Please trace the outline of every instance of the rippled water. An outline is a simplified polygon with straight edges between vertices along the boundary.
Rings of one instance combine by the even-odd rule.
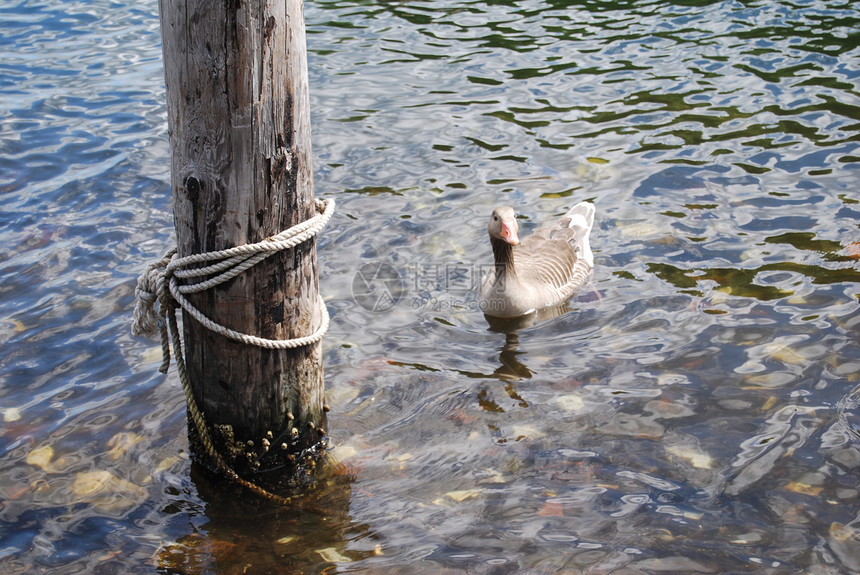
[[[136,275],[172,243],[166,122],[156,2],[25,2],[0,4],[0,295],[0,566],[5,573],[739,573],[856,573],[860,568],[860,196],[857,191],[860,162],[860,11],[849,2],[472,2],[450,0],[431,2],[306,2],[317,195],[337,198],[339,209],[320,241],[321,286],[333,318],[324,346],[333,458],[304,510],[274,508],[197,469],[188,459],[184,402],[175,374],[159,375],[157,345],[128,335]],[[475,307],[474,283],[491,258],[484,224],[493,206],[505,202],[518,208],[522,233],[586,198],[597,205],[594,277],[561,315],[515,325],[490,325]],[[352,294],[357,272],[385,261],[402,281],[399,303],[376,308]]]

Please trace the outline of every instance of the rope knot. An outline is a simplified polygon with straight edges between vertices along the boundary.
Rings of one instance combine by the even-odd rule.
[[[329,317],[323,299],[319,298],[321,321],[317,330],[311,335],[287,340],[272,340],[234,331],[208,318],[187,299],[185,295],[210,289],[235,277],[276,252],[292,248],[316,235],[326,224],[333,214],[335,203],[333,199],[324,200],[316,199],[315,204],[316,214],[308,220],[255,244],[248,244],[224,250],[178,257],[176,247],[168,251],[162,259],[148,267],[140,276],[135,291],[136,302],[133,315],[132,334],[151,337],[160,332],[162,343],[163,362],[160,371],[166,373],[170,359],[168,324],[168,313],[178,307],[212,331],[243,343],[273,349],[292,349],[313,344],[321,340],[329,325]],[[208,276],[213,277],[193,283]],[[180,279],[190,283],[180,284]]]
[[[139,277],[135,291],[136,300],[133,315],[132,334],[153,337],[159,330],[159,326],[163,324],[163,313],[155,308],[155,302],[164,303],[164,280],[165,270],[176,252],[176,248],[172,248],[160,261],[150,265]]]

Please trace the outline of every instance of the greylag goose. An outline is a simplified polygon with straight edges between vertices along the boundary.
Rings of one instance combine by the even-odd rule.
[[[580,202],[553,224],[540,228],[532,235],[520,241],[514,208],[508,206],[496,208],[489,219],[488,229],[495,262],[494,268],[486,274],[482,283],[479,304],[486,315],[500,317],[516,317],[565,302],[586,282],[593,267],[593,256],[589,243],[589,235],[593,225],[595,209],[592,203]]]

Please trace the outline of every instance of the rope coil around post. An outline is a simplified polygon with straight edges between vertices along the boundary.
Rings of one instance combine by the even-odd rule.
[[[136,290],[136,303],[133,318],[132,334],[153,336],[160,331],[162,335],[162,349],[165,360],[160,371],[166,371],[169,361],[169,349],[164,346],[168,341],[166,316],[171,308],[180,307],[209,330],[243,343],[271,349],[292,349],[313,344],[321,340],[328,328],[329,316],[321,297],[318,303],[322,321],[314,333],[293,339],[275,340],[238,332],[221,325],[206,316],[187,299],[186,295],[207,290],[231,279],[242,273],[276,252],[292,248],[314,236],[326,225],[334,211],[335,203],[333,199],[318,200],[315,205],[317,214],[308,220],[256,244],[248,244],[224,250],[178,257],[175,248],[168,251],[160,261],[153,264],[140,276]],[[183,285],[178,281],[198,279],[217,274],[205,281]],[[188,268],[206,262],[217,262],[204,267]],[[159,309],[154,308],[157,301]]]
[[[132,334],[152,337],[159,332],[163,359],[159,371],[165,374],[169,369],[171,343],[176,357],[177,369],[191,417],[208,455],[220,470],[232,480],[266,498],[283,503],[291,503],[290,499],[273,494],[256,485],[241,478],[224,460],[214,447],[203,416],[193,397],[182,352],[182,344],[177,324],[176,311],[179,307],[208,329],[236,341],[269,349],[293,349],[314,344],[321,341],[328,328],[330,319],[322,296],[318,299],[321,321],[314,333],[293,339],[273,340],[231,330],[207,317],[184,296],[210,289],[237,276],[276,252],[292,248],[314,237],[329,221],[334,211],[335,203],[333,199],[316,199],[315,205],[316,214],[311,218],[263,241],[218,251],[179,257],[176,248],[169,250],[162,259],[148,267],[139,278],[135,293]],[[198,283],[180,284],[179,280],[194,280],[208,276],[214,276]],[[203,267],[189,267],[209,262],[215,262]]]

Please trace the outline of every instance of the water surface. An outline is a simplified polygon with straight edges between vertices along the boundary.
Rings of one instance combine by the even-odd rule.
[[[860,266],[858,167],[860,13],[849,1],[751,2],[473,2],[449,0],[417,2],[306,2],[317,196],[336,198],[339,210],[319,240],[321,287],[333,319],[324,344],[332,458],[304,510],[275,508],[193,466],[188,459],[184,402],[175,372],[160,376],[157,344],[128,334],[136,275],[173,243],[166,122],[156,2],[30,2],[0,6],[0,237],[0,366],[0,566],[7,573],[774,573],[848,574],[860,571]],[[484,224],[494,205],[515,205],[523,234],[584,199],[597,206],[594,276],[560,315],[518,325],[490,325],[475,305],[474,286],[491,257]],[[398,304],[370,310],[352,292],[362,265],[390,264],[402,282]]]

